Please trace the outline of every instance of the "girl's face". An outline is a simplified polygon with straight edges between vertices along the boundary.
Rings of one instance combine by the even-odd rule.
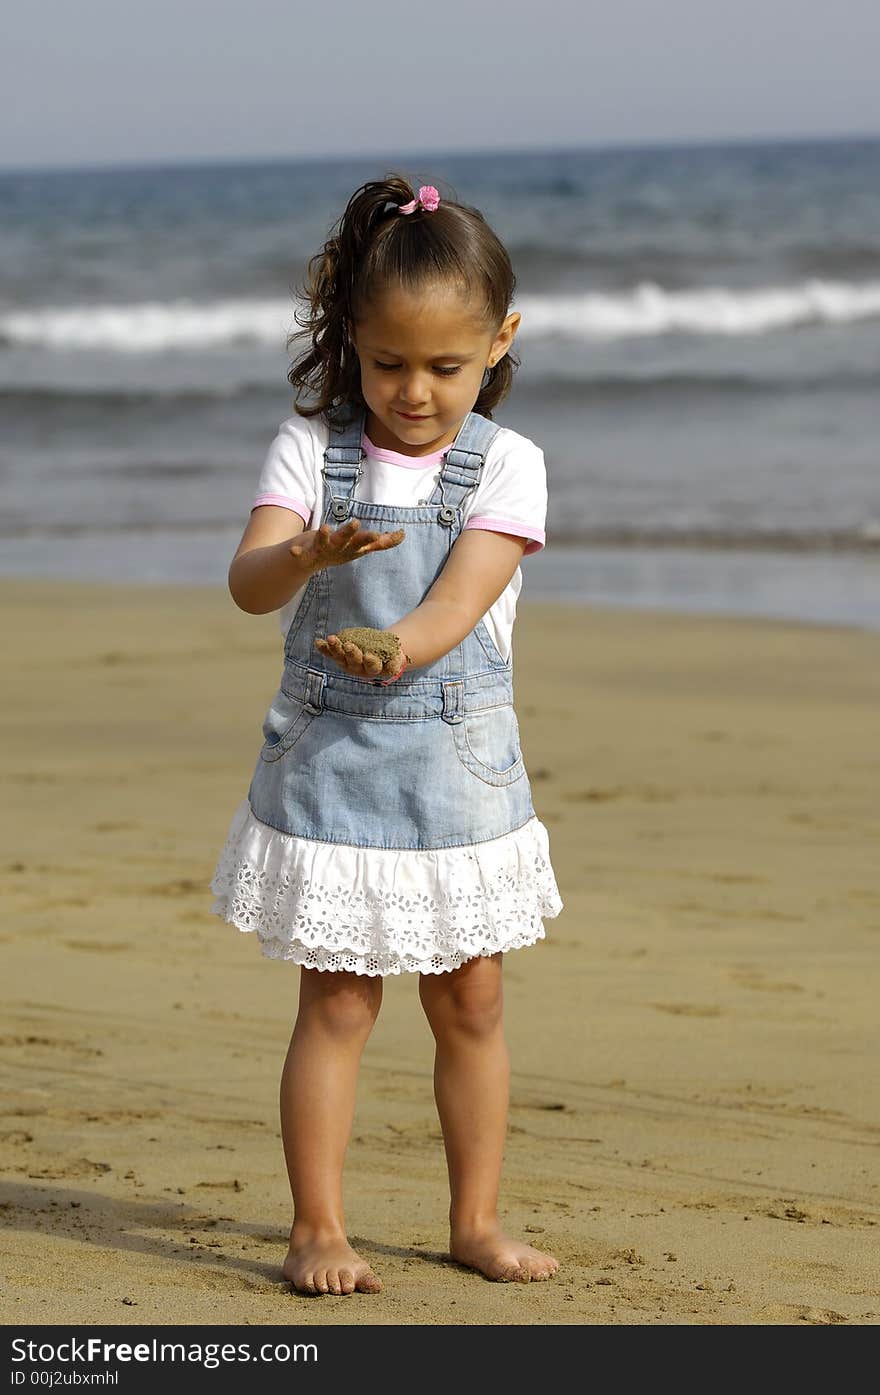
[[[463,421],[477,399],[486,367],[497,362],[510,347],[521,317],[510,313],[496,335],[472,317],[472,310],[459,291],[437,286],[415,297],[401,289],[386,292],[379,303],[368,306],[349,331],[360,361],[362,392],[368,408],[365,431],[375,446],[414,456],[426,455],[452,444]]]

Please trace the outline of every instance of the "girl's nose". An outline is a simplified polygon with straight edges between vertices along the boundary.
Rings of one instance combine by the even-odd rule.
[[[418,375],[413,375],[401,384],[400,393],[400,400],[409,406],[416,407],[424,404],[427,400],[429,395],[425,379]]]

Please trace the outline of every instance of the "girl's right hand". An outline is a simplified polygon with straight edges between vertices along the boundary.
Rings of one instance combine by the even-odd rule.
[[[289,550],[292,557],[317,571],[325,567],[341,565],[354,560],[370,552],[378,551],[399,545],[404,540],[405,530],[401,529],[388,533],[381,533],[361,528],[360,520],[352,518],[334,532],[326,522],[316,530],[306,530],[299,534]]]

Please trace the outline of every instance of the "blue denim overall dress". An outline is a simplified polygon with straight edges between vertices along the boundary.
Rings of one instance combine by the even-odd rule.
[[[252,827],[254,820],[285,840],[294,864],[287,870],[277,866],[277,848],[250,856],[238,892],[261,888],[263,912],[253,924],[253,898],[233,896],[213,909],[244,929],[258,928],[264,953],[326,968],[354,968],[358,972],[436,971],[456,967],[474,954],[515,947],[543,937],[540,915],[555,915],[561,907],[548,855],[546,831],[535,816],[513,705],[512,660],[503,659],[482,618],[452,651],[388,684],[348,675],[315,647],[315,640],[353,624],[388,629],[426,598],[462,529],[461,502],[479,482],[487,450],[499,428],[476,413],[469,413],[446,453],[439,479],[427,504],[408,508],[356,500],[356,487],[362,473],[364,408],[349,403],[328,418],[330,443],[324,455],[321,520],[336,529],[355,515],[367,529],[406,532],[398,546],[324,569],[309,578],[285,639],[282,679],[263,722],[263,740],[247,796]],[[270,879],[264,869],[271,855],[276,869]]]

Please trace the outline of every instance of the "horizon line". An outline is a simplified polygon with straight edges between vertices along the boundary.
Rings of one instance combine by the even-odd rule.
[[[880,141],[880,131],[843,133],[734,136],[705,138],[673,138],[646,140],[624,139],[574,145],[555,144],[446,148],[378,153],[366,151],[354,153],[331,152],[296,155],[268,155],[153,157],[124,162],[114,160],[98,163],[0,165],[0,175],[98,173],[114,173],[191,168],[289,165],[348,164],[371,161],[382,163],[406,162],[413,163],[444,158],[475,159],[496,156],[572,154],[658,150],[732,148],[775,145],[800,145],[874,143]]]

